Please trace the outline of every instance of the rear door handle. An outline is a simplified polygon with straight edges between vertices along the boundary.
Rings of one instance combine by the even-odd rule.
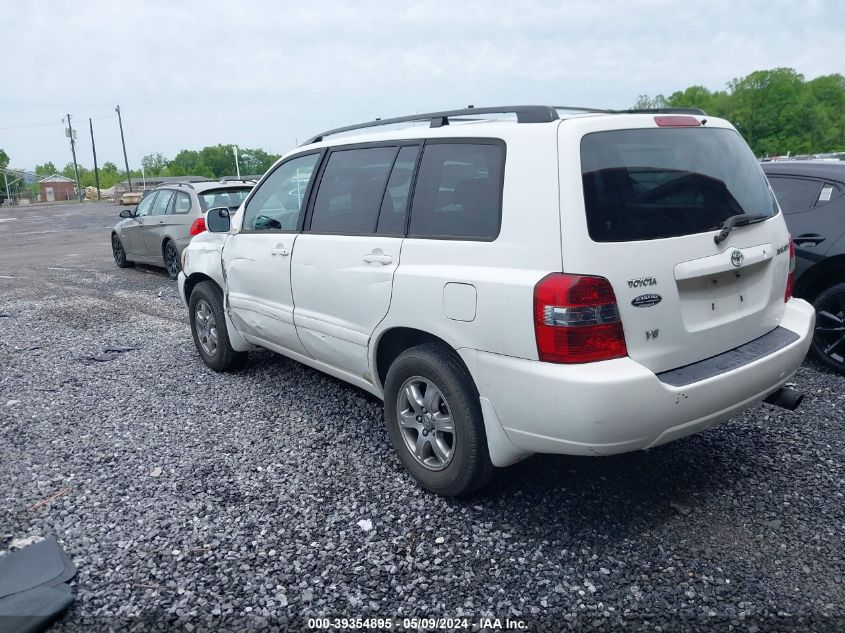
[[[288,256],[290,252],[285,248],[281,245],[277,245],[275,248],[271,249],[271,254],[274,256]]]
[[[818,234],[803,234],[793,238],[794,243],[799,245],[807,243],[812,245],[816,245],[824,241],[826,239]]]
[[[383,253],[380,249],[377,249],[371,253],[365,254],[363,258],[366,263],[379,263],[383,265],[387,265],[392,263],[392,257],[389,255]]]

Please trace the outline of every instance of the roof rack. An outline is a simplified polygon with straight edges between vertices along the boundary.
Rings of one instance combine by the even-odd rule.
[[[256,183],[260,176],[245,177],[229,176],[223,176],[216,181],[219,183],[235,183],[239,182],[244,183]]]
[[[354,130],[411,122],[430,121],[430,127],[435,128],[449,125],[449,119],[453,117],[466,117],[489,114],[515,114],[519,123],[548,123],[559,119],[558,110],[574,111],[590,113],[613,114],[631,113],[674,114],[687,114],[706,115],[705,111],[695,108],[669,108],[647,109],[613,110],[574,106],[543,106],[533,105],[486,107],[477,108],[471,105],[462,109],[420,114],[384,119],[378,118],[372,121],[332,129],[311,137],[302,145],[307,145],[322,141],[327,137]]]
[[[178,181],[176,182],[169,182],[171,183],[164,182],[159,184],[154,188],[163,187],[175,186],[184,187],[188,187],[194,190],[194,183],[186,181]]]
[[[692,115],[707,116],[706,112],[699,108],[685,107],[666,107],[664,108],[638,109],[630,109],[618,111],[614,111],[617,113],[638,114],[683,114]]]
[[[325,137],[353,130],[410,122],[430,121],[430,127],[441,127],[449,124],[450,117],[463,117],[488,114],[515,114],[519,123],[545,123],[560,119],[554,106],[505,106],[476,108],[470,105],[468,108],[383,119],[378,119],[369,122],[341,127],[323,132],[309,139],[304,145],[322,141]]]

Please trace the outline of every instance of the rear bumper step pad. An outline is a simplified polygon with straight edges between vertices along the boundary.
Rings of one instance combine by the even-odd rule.
[[[769,355],[799,340],[800,336],[790,330],[779,326],[768,333],[741,346],[707,359],[678,368],[657,374],[658,379],[665,384],[677,387],[681,387],[737,369],[759,359]]]

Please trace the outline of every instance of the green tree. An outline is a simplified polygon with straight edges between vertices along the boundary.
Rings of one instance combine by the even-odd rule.
[[[198,152],[191,150],[181,150],[168,164],[168,169],[171,175],[177,176],[200,175],[195,172],[199,156]]]
[[[5,169],[8,165],[10,159],[7,153],[0,147],[0,169]]]
[[[666,107],[666,98],[662,95],[657,95],[654,97],[650,97],[647,95],[641,94],[633,106],[633,109],[654,109]]]
[[[36,165],[35,170],[36,175],[42,177],[46,177],[58,173],[58,170],[54,163],[49,161],[41,165]]]
[[[744,77],[734,79],[727,84],[727,90],[712,92],[704,86],[694,86],[672,93],[664,102],[671,107],[697,107],[714,116],[724,117],[733,123],[758,155],[817,153],[845,150],[845,77],[838,74],[822,76],[807,82],[801,74],[790,68],[776,68],[768,70],[755,71]],[[634,107],[660,107],[661,95],[653,98],[641,94]]]
[[[242,175],[260,175],[266,172],[275,162],[279,157],[278,155],[270,154],[261,149],[239,149],[240,170]]]
[[[210,171],[214,178],[233,175],[236,173],[236,168],[234,154],[231,145],[220,145],[204,147],[199,153],[199,157],[198,166],[206,166]]]
[[[147,176],[156,176],[165,175],[167,171],[168,163],[164,156],[160,153],[146,155],[142,159],[142,165]]]

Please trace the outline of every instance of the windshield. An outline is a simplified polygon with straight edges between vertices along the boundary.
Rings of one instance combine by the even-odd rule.
[[[681,129],[641,129],[600,132],[585,135],[581,143],[582,176],[589,235],[596,242],[611,242],[658,239],[711,231],[729,217],[744,213],[774,216],[778,210],[758,162],[742,138],[734,130],[717,128],[685,128]]]
[[[219,207],[227,207],[231,209],[238,208],[251,190],[251,187],[241,187],[237,188],[224,188],[209,190],[198,194],[203,212],[209,209]]]

